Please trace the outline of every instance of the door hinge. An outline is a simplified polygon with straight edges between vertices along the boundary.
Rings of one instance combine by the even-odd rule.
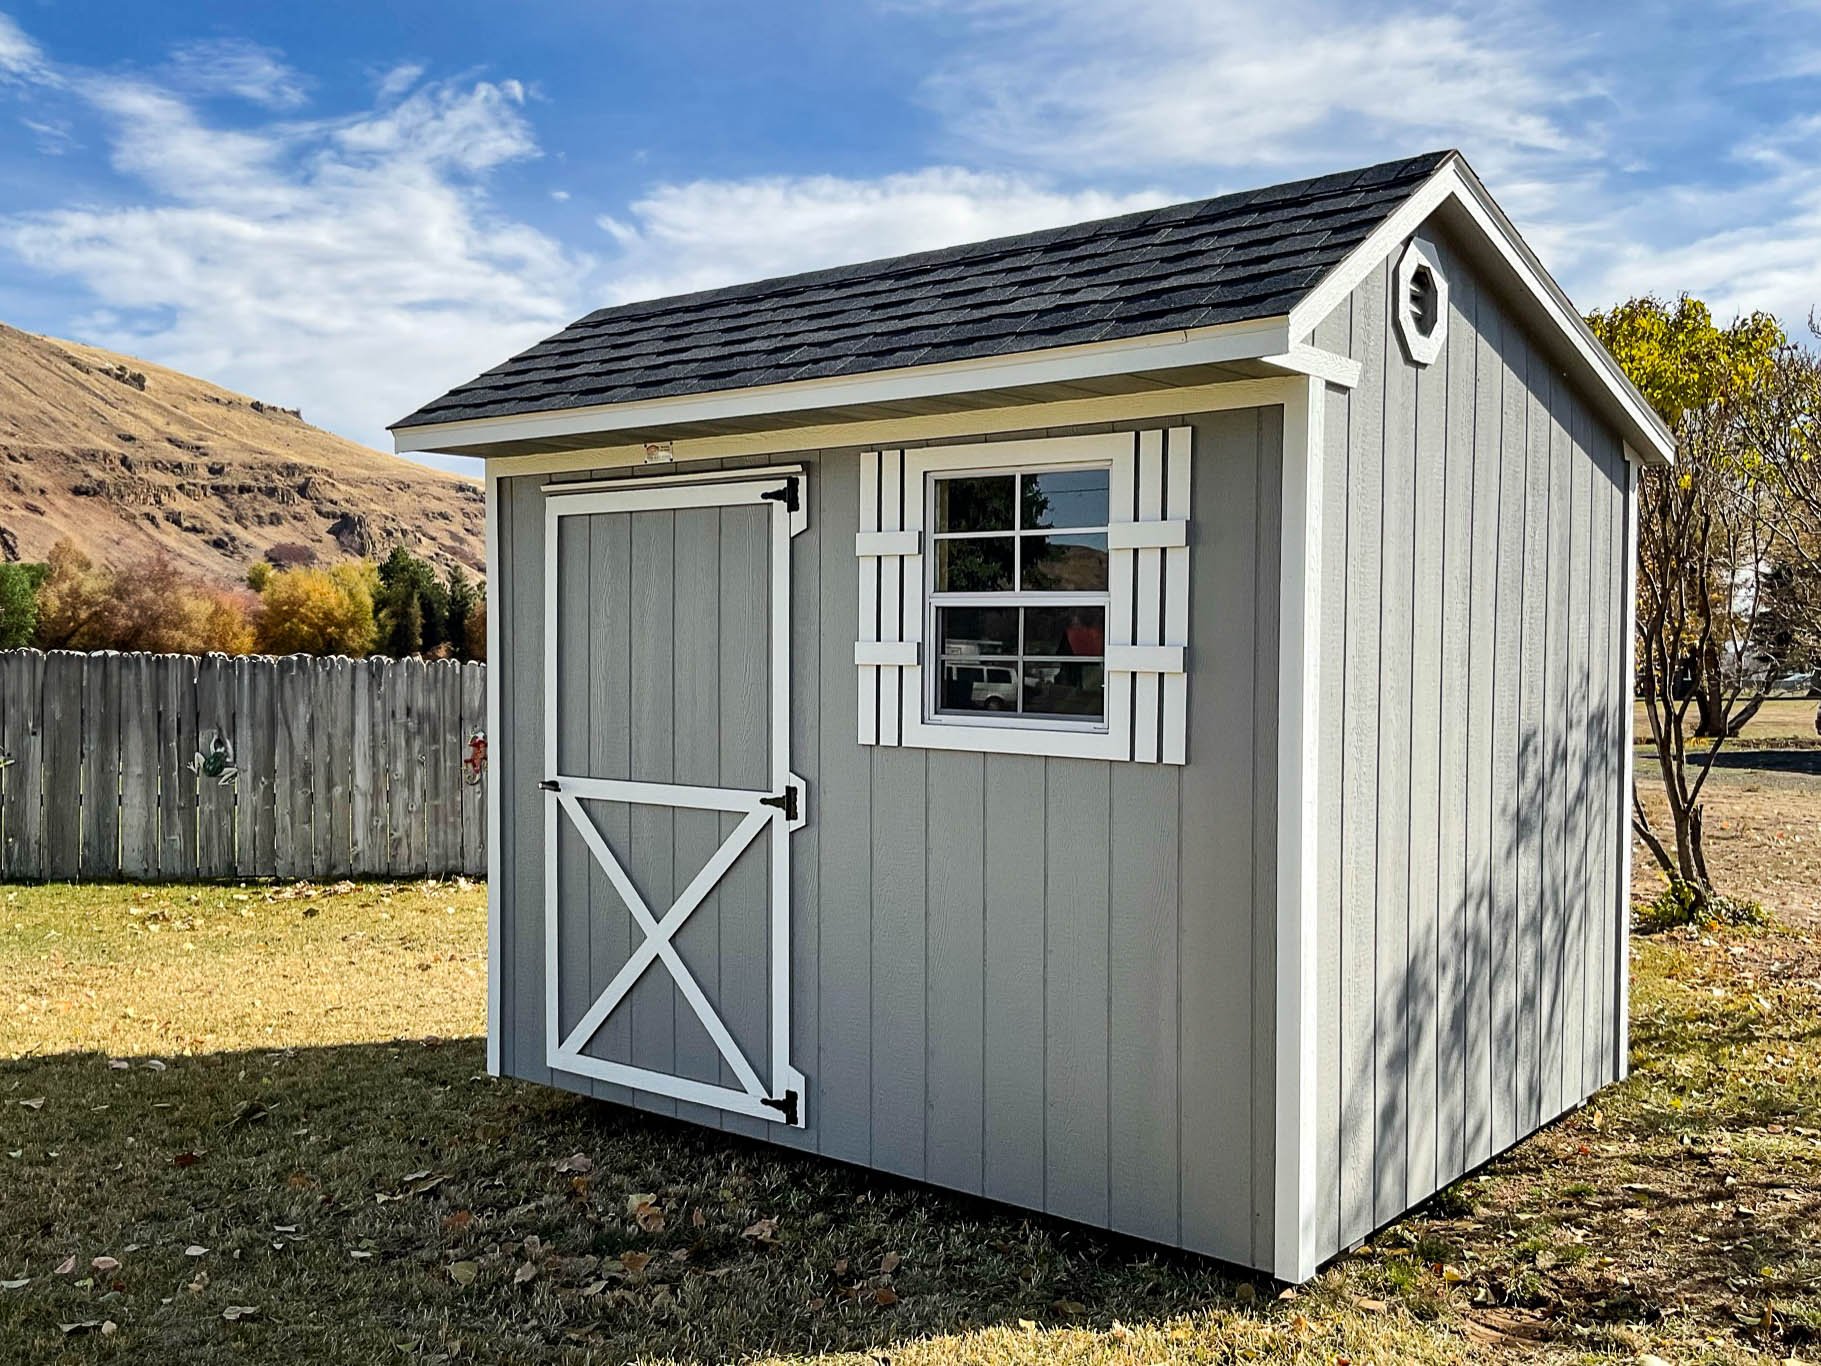
[[[787,822],[795,822],[798,818],[798,808],[797,787],[789,783],[779,795],[760,798],[758,804],[773,807],[782,811]]]
[[[561,791],[558,781],[554,779],[544,779],[537,784],[540,791],[553,792]]]
[[[760,495],[762,499],[781,502],[790,513],[795,514],[800,510],[799,489],[799,478],[795,476],[788,476],[780,488],[765,491]]]
[[[760,1104],[779,1111],[787,1124],[794,1126],[798,1121],[798,1093],[794,1090],[787,1090],[781,1098],[760,1097]]]

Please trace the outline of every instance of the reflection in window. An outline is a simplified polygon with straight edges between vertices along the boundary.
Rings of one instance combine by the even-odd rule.
[[[1093,468],[937,476],[933,488],[932,625],[939,660],[935,702],[937,713],[990,713],[1073,721],[1101,721],[1105,713],[1104,663],[1108,581],[1109,470]]]

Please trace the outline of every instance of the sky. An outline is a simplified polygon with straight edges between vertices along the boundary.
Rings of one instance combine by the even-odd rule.
[[[390,450],[385,425],[598,306],[1060,224],[1451,147],[1460,148],[1578,305],[1591,309],[1643,292],[1699,294],[1722,316],[1763,308],[1801,332],[1821,298],[1821,0],[1697,0],[1693,3],[1432,5],[1201,0],[783,0],[476,4],[455,0],[270,5],[165,0],[157,6],[0,0],[0,322],[132,353],[282,405],[351,438]]]

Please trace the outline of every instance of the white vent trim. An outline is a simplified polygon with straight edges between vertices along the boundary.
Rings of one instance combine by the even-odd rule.
[[[1414,363],[1426,366],[1438,358],[1445,343],[1449,317],[1449,288],[1435,249],[1420,238],[1412,238],[1401,255],[1395,270],[1395,316],[1397,329],[1406,351]],[[1433,282],[1434,324],[1426,334],[1421,328],[1413,297],[1420,273],[1426,271]]]
[[[1192,428],[1181,427],[1126,433],[861,452],[859,530],[856,539],[859,599],[855,653],[858,737],[861,744],[1180,764],[1187,760],[1187,712]],[[923,524],[929,475],[934,472],[1104,460],[1110,468],[1109,605],[1106,642],[1107,723],[1104,727],[935,721],[927,718],[928,691],[921,650],[926,614]]]

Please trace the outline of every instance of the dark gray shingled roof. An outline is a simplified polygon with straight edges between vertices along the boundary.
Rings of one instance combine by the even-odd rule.
[[[598,310],[404,418],[398,427],[577,408],[861,373],[1152,334],[1284,314],[1453,153],[1435,154],[1108,219],[928,252]]]

